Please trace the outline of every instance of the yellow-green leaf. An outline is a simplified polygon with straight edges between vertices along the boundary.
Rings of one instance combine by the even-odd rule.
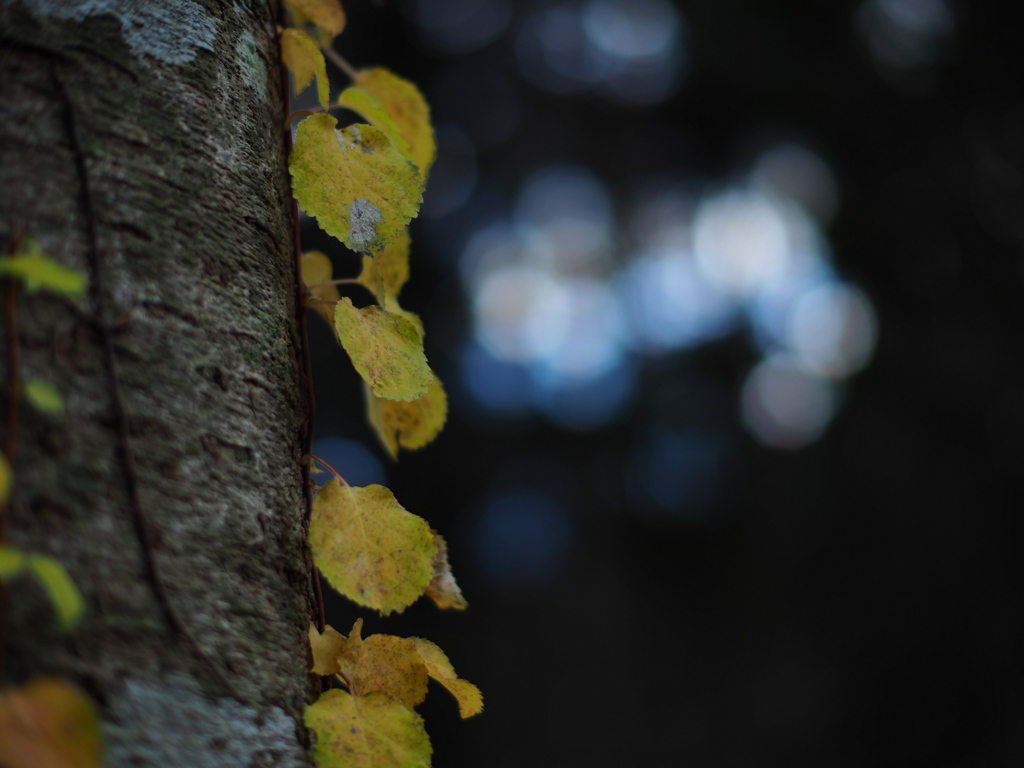
[[[366,696],[353,696],[339,688],[323,692],[318,700],[306,708],[304,718],[305,725],[316,733],[315,757],[320,768],[427,768],[430,764],[431,747],[421,718],[410,709],[382,694],[370,694]]]
[[[0,257],[0,274],[20,278],[29,292],[35,292],[41,289],[64,295],[79,295],[84,291],[85,285],[84,277],[76,271],[69,269],[47,257],[40,255],[21,255],[12,257]]]
[[[309,627],[308,634],[311,649],[312,661],[311,672],[320,676],[336,674],[340,668],[338,659],[346,642],[345,637],[329,626],[325,626],[324,634],[320,634],[316,627],[311,623]]]
[[[306,89],[315,77],[317,81],[318,100],[325,109],[330,105],[330,87],[324,57],[317,43],[301,30],[289,28],[284,30],[281,37],[282,58],[287,67],[292,71],[295,96]]]
[[[382,250],[388,242],[401,234],[406,225],[417,213],[421,202],[424,182],[415,165],[400,154],[382,132],[372,126],[360,124],[337,130],[337,121],[329,115],[319,114],[304,119],[297,128],[294,147],[289,159],[295,197],[303,209],[317,220],[320,227],[352,249],[364,253],[372,253]]]
[[[24,392],[31,405],[41,412],[56,415],[64,414],[64,403],[60,394],[51,383],[41,380],[31,380],[24,383]]]
[[[359,114],[370,124],[386,135],[396,149],[405,157],[413,162],[412,149],[407,140],[402,134],[388,110],[375,95],[363,88],[355,86],[344,89],[338,98],[337,104]]]
[[[430,111],[425,99],[414,84],[383,68],[360,69],[355,78],[356,85],[374,95],[390,115],[399,134],[407,143],[410,148],[410,156],[425,178],[434,159],[436,151],[436,143],[433,128],[430,121]],[[373,116],[365,115],[372,123]]]
[[[416,313],[406,310],[399,305],[398,300],[389,296],[384,303],[384,308],[387,313],[404,318],[414,326],[421,340],[425,337],[425,330],[421,319]]]
[[[452,574],[447,554],[447,544],[442,536],[434,532],[437,551],[434,561],[434,574],[425,592],[426,596],[433,600],[437,606],[443,609],[449,608],[461,610],[468,608],[468,604]]]
[[[458,702],[461,718],[467,718],[483,711],[483,697],[479,689],[473,684],[459,678],[447,657],[439,647],[430,641],[420,638],[408,638],[413,642],[425,665],[429,676],[437,681],[453,694]]]
[[[367,390],[369,421],[393,458],[397,458],[398,449],[415,450],[423,447],[432,441],[442,429],[446,421],[447,411],[447,398],[440,380],[435,376],[425,393],[415,400],[407,402],[387,400],[375,396]]]
[[[67,681],[56,678],[38,678],[21,687],[0,692],[0,764],[5,768],[99,768],[101,759],[100,719],[92,702],[75,686]]]
[[[371,392],[379,397],[391,400],[413,401],[426,393],[434,377],[427,363],[420,334],[414,324],[402,316],[382,310],[374,305],[357,310],[346,296],[336,304],[334,323],[338,337],[356,369],[368,385]]]
[[[59,561],[51,557],[39,555],[29,555],[29,566],[44,587],[54,607],[63,628],[69,631],[77,623],[84,609],[84,602],[78,590]]]
[[[297,23],[303,23],[308,20],[315,25],[327,44],[344,29],[346,20],[345,15],[339,0],[286,0],[286,4],[295,16]]]
[[[406,511],[387,488],[377,485],[362,487],[343,486],[336,477],[320,489],[315,497],[309,527],[309,539],[314,562],[333,587],[342,594],[357,603],[385,614],[406,608],[422,595],[432,577],[436,546],[429,526],[423,519]]]
[[[389,243],[384,250],[373,256],[364,255],[362,261],[362,270],[357,280],[375,295],[382,304],[385,298],[396,299],[409,276],[409,261],[410,239],[407,227],[402,233]],[[384,296],[380,295],[383,288]]]
[[[9,498],[13,475],[9,464],[5,456],[0,455],[0,504],[4,503]]]
[[[335,306],[340,297],[337,286],[328,284],[332,279],[332,265],[329,257],[317,250],[301,254],[301,271],[303,283],[309,291],[311,298],[306,305],[322,316],[332,328],[334,324]]]
[[[19,550],[5,545],[0,545],[0,580],[4,580],[19,573],[27,565],[28,559],[26,555]]]

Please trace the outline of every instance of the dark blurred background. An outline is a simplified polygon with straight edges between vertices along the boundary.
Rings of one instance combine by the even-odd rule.
[[[365,423],[359,381],[319,318],[311,318],[318,415],[316,449],[355,485],[381,481],[448,538],[454,571],[471,604],[464,614],[438,611],[423,600],[398,618],[367,616],[366,631],[428,636],[486,693],[486,713],[460,723],[453,700],[438,687],[423,708],[438,768],[621,766],[1024,766],[1021,459],[1024,451],[1024,316],[1024,55],[1019,32],[995,4],[924,0],[556,0],[530,3],[505,0],[347,0],[349,25],[334,46],[356,66],[384,65],[419,84],[432,105],[440,149],[421,216],[413,225],[412,276],[401,303],[425,318],[427,356],[449,390],[450,423],[434,445],[390,462]],[[341,276],[358,272],[358,261],[306,221],[303,245],[330,253]],[[363,611],[335,598],[328,620],[344,632]]]

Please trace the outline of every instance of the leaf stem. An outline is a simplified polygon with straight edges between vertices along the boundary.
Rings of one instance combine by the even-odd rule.
[[[286,119],[286,125],[291,125],[295,120],[328,111],[331,108],[333,108],[338,105],[331,105],[326,108],[322,106],[303,110],[299,110],[288,115]]]
[[[8,285],[7,296],[7,334],[9,369],[8,398],[8,414],[5,455],[9,472],[13,473],[13,468],[20,403],[20,363],[18,342],[16,305],[18,281],[12,276],[7,278]],[[7,631],[10,593],[8,584],[3,581],[0,585],[0,686],[6,682],[6,663]],[[0,546],[7,543],[8,513],[10,496],[0,504]],[[24,236],[23,226],[19,223],[16,228],[9,252],[12,257],[20,249]]]
[[[357,72],[347,61],[330,46],[320,43],[320,47],[326,57],[354,81],[357,79]]]
[[[13,469],[20,404],[20,360],[17,327],[17,316],[16,307],[18,280],[12,276],[7,279],[8,284],[6,313],[7,317],[7,334],[9,369],[8,396],[8,415],[5,454],[9,466]],[[24,228],[20,223],[15,232],[9,251],[10,256],[14,256],[20,248],[24,238]],[[7,523],[7,504],[5,503],[0,511],[0,544],[6,543]]]
[[[341,475],[329,464],[321,458],[312,453],[307,453],[303,458],[304,460],[308,458],[312,459],[324,467],[333,474],[335,478],[339,480],[344,485],[349,485]]]
[[[343,672],[339,671],[334,675],[346,688],[350,695],[355,695],[352,682],[349,679]]]

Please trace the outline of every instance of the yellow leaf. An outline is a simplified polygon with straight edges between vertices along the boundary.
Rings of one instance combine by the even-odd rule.
[[[357,310],[346,296],[336,304],[334,324],[337,335],[356,369],[368,385],[372,394],[391,400],[413,401],[426,393],[434,377],[427,363],[420,334],[414,324],[407,319],[373,305]]]
[[[38,678],[19,688],[5,690],[0,695],[0,764],[6,768],[99,768],[101,757],[100,721],[94,705],[77,687],[66,681],[55,678]]]
[[[424,182],[416,167],[396,150],[384,134],[374,127],[360,124],[337,131],[337,120],[326,113],[307,117],[299,124],[289,162],[294,194],[301,207],[317,220],[320,227],[356,252],[373,253],[382,250],[389,241],[400,235],[411,218],[417,214],[421,202]]]
[[[409,259],[410,239],[407,227],[402,233],[389,243],[383,251],[373,256],[364,255],[362,261],[362,271],[357,280],[375,295],[380,303],[386,298],[397,298],[409,275]],[[384,296],[380,295],[383,288]]]
[[[434,574],[425,592],[426,596],[433,600],[437,606],[443,609],[452,608],[462,610],[468,607],[468,603],[462,594],[461,590],[454,578],[448,561],[446,540],[439,534],[433,531],[437,548],[437,554],[434,560]]]
[[[39,555],[29,555],[29,566],[44,587],[54,607],[63,628],[68,631],[76,625],[84,609],[84,602],[78,590],[59,561],[51,557]]]
[[[346,641],[345,637],[328,625],[322,635],[311,622],[308,632],[308,636],[311,648],[312,664],[310,671],[314,674],[323,676],[336,674],[340,668],[338,658]]]
[[[304,718],[305,725],[316,733],[315,759],[320,768],[427,768],[430,764],[431,747],[421,719],[416,713],[385,695],[353,696],[339,689],[323,692],[318,700],[306,708]]]
[[[347,682],[350,692],[358,696],[374,693],[384,693],[411,708],[423,701],[427,692],[427,675],[426,668],[415,647],[409,639],[386,635],[372,635],[364,640],[361,635],[363,619],[356,620],[348,638],[339,643],[338,661],[340,674]]]
[[[346,18],[339,0],[285,0],[290,11],[297,16],[296,21],[301,24],[307,20],[313,23],[324,38],[325,43],[329,44],[332,39],[344,29]]]
[[[399,305],[397,299],[389,296],[384,303],[384,308],[387,313],[404,318],[414,326],[421,340],[425,337],[425,330],[421,319],[416,313],[406,310]]]
[[[336,286],[324,284],[332,280],[332,265],[329,257],[317,250],[301,254],[301,267],[302,279],[312,298],[306,304],[323,317],[332,328],[334,324],[335,304],[339,300],[340,295]]]
[[[375,396],[367,389],[369,421],[393,458],[397,458],[398,448],[416,450],[430,443],[441,431],[446,421],[447,411],[447,398],[440,380],[435,376],[424,395],[410,402],[387,400]]]
[[[414,84],[383,68],[372,68],[359,71],[355,79],[356,85],[374,95],[390,115],[398,133],[410,148],[410,157],[425,178],[434,159],[436,151],[436,144],[428,106],[424,98]],[[374,117],[364,114],[372,124]]]
[[[10,466],[5,456],[0,455],[0,504],[6,502],[9,498],[12,481],[12,474]]]
[[[413,150],[407,139],[402,133],[391,114],[376,95],[365,89],[358,86],[353,86],[344,90],[338,97],[338,105],[346,108],[359,114],[370,124],[386,135],[395,149],[400,152],[402,156],[415,163],[416,159],[413,155]]]
[[[30,403],[41,412],[55,415],[64,414],[64,403],[60,394],[52,384],[41,380],[29,380],[24,385],[24,392]]]
[[[427,692],[427,669],[414,644],[408,639],[395,636],[377,634],[358,641],[358,645],[352,644],[344,651],[340,660],[341,670],[351,684],[351,693],[362,696],[372,693],[383,693],[411,709],[425,699]],[[350,641],[359,637],[353,634]]]
[[[318,98],[322,107],[327,108],[330,103],[330,87],[324,57],[317,43],[301,30],[289,28],[284,30],[281,37],[282,58],[287,67],[292,71],[295,96],[307,88],[315,76],[317,81]]]
[[[421,638],[409,638],[416,647],[427,669],[429,676],[436,680],[454,695],[458,703],[461,717],[467,718],[483,711],[483,698],[479,689],[473,684],[458,677],[444,652],[436,644]]]
[[[333,300],[338,300],[337,286],[329,285],[321,285],[332,280],[333,267],[329,257],[319,251],[311,251],[302,254],[300,266],[303,283],[312,294]]]
[[[342,486],[336,477],[320,489],[315,497],[309,527],[309,539],[314,561],[335,590],[357,603],[383,613],[403,610],[422,595],[432,576],[436,545],[428,525],[423,519],[406,511],[387,488],[377,485],[362,487]]]
[[[27,564],[27,558],[25,554],[14,548],[4,545],[0,545],[0,580],[5,580],[10,577],[19,573]]]

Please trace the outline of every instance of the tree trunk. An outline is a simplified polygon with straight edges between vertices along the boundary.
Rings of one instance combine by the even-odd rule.
[[[312,603],[305,532],[306,504],[301,463],[308,409],[295,289],[293,235],[275,26],[267,0],[0,0],[0,238],[7,248],[20,227],[51,257],[88,277],[87,294],[71,300],[2,285],[0,367],[5,433],[17,428],[7,542],[25,551],[57,557],[86,598],[86,617],[70,636],[61,632],[42,590],[26,577],[9,582],[4,680],[14,684],[40,674],[56,674],[79,682],[103,710],[106,766],[185,767],[306,766],[310,762],[300,717],[316,691],[308,670],[306,634]],[[16,378],[48,380],[63,394],[67,412],[56,418],[10,402],[10,389]]]

